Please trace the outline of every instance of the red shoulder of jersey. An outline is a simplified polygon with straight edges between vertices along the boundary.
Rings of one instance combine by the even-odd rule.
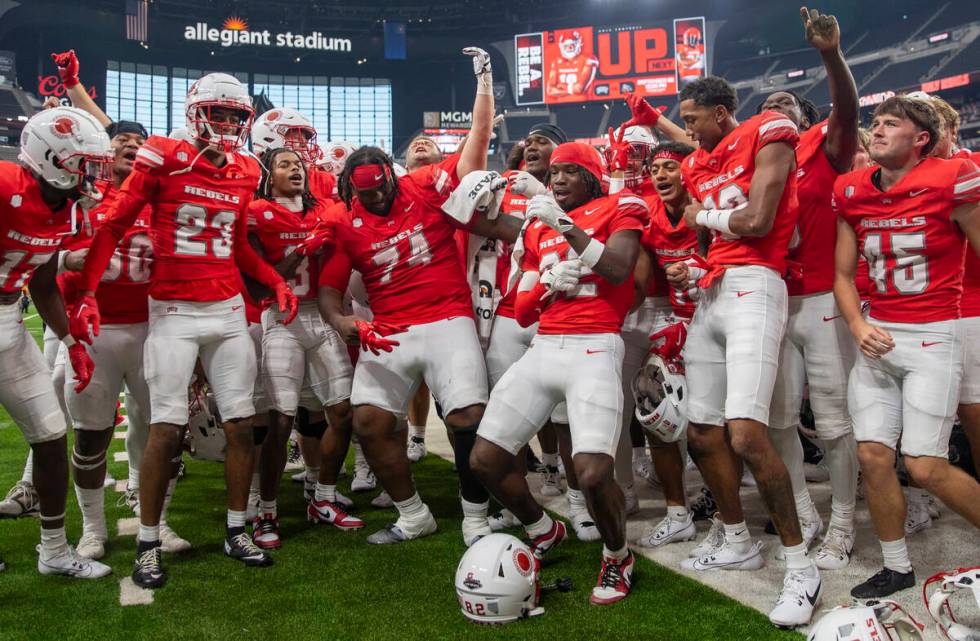
[[[424,190],[433,191],[444,199],[448,197],[451,192],[459,183],[456,173],[460,158],[460,154],[451,154],[438,163],[426,166],[415,170],[398,179],[400,186],[410,184]]]
[[[955,158],[944,162],[951,163],[955,166],[955,180],[953,184],[952,200],[956,203],[975,202],[980,201],[980,171],[973,160],[964,158]]]
[[[309,189],[315,198],[321,201],[334,202],[338,201],[337,188],[337,180],[333,173],[326,171],[315,166],[310,166],[308,172]]]
[[[801,167],[808,162],[817,153],[823,153],[823,148],[829,123],[825,120],[812,126],[808,129],[799,133],[799,137],[796,149],[797,167]]]
[[[195,146],[184,140],[178,140],[155,135],[149,137],[137,152],[133,170],[155,176],[165,175],[187,166],[199,152]]]

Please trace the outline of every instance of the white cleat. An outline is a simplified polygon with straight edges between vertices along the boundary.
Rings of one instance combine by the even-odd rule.
[[[159,533],[161,545],[161,550],[166,553],[179,553],[189,551],[192,547],[191,543],[177,534],[168,524],[161,523]]]
[[[788,570],[784,578],[783,587],[775,606],[769,615],[770,621],[779,628],[794,628],[806,625],[810,623],[813,613],[821,598],[822,584],[819,572],[816,568],[811,567],[806,569]]]
[[[426,456],[427,450],[424,439],[423,437],[413,436],[409,440],[407,450],[407,456],[410,462],[414,463],[419,461]]]
[[[725,541],[724,534],[724,524],[717,513],[711,519],[711,525],[705,536],[689,553],[689,558],[695,558],[712,554],[718,550],[723,546]]]
[[[105,554],[105,545],[108,539],[107,535],[93,533],[91,532],[83,532],[76,548],[77,554],[82,557],[93,560],[97,560],[103,558]]]
[[[306,479],[306,475],[305,468],[300,471],[290,476],[291,481],[297,483],[305,483]]]
[[[25,481],[18,481],[8,492],[5,497],[0,503],[0,518],[16,518],[24,516],[36,516],[39,512],[39,496],[33,484]]]
[[[754,477],[746,465],[740,483],[741,487],[756,487],[757,483]]]
[[[830,527],[822,543],[815,556],[815,563],[818,568],[824,570],[839,570],[848,566],[852,553],[855,536],[853,530],[847,531],[834,527]]]
[[[117,501],[117,506],[121,507],[125,505],[133,512],[136,517],[139,517],[140,513],[139,492],[138,488],[128,488],[120,497]]]
[[[623,488],[623,492],[625,501],[625,513],[627,517],[636,513],[640,510],[637,494],[633,486],[632,485],[627,488]]]
[[[546,466],[546,470],[543,474],[543,482],[540,491],[541,495],[553,497],[562,495],[564,493],[559,472],[557,467]]]
[[[761,553],[763,545],[759,542],[752,543],[745,551],[738,551],[726,541],[723,545],[712,553],[682,561],[680,566],[684,569],[701,571],[714,570],[741,571],[751,571],[760,569],[765,566],[765,561]]]
[[[508,528],[520,526],[521,523],[513,513],[505,509],[503,509],[489,516],[488,520],[491,530],[495,532],[503,530]]]
[[[57,556],[46,559],[41,555],[38,560],[38,571],[43,575],[65,575],[75,578],[92,579],[99,578],[109,575],[112,571],[111,567],[100,562],[81,556],[70,546],[65,546],[64,552]]]
[[[393,507],[394,505],[393,501],[385,491],[383,491],[371,500],[370,504],[375,508],[384,509]],[[338,497],[340,496],[338,492]]]
[[[346,510],[349,510],[354,507],[354,502],[348,497],[342,494],[338,491],[335,491],[335,498],[334,502],[342,507]]]
[[[932,519],[929,513],[927,502],[909,501],[907,505],[907,514],[904,527],[907,536],[911,535],[932,527]]]
[[[932,495],[930,495],[926,504],[930,516],[933,520],[940,518],[941,514],[936,497]]]
[[[482,537],[492,534],[492,530],[486,517],[468,516],[464,516],[462,520],[461,527],[464,544],[468,547],[471,546]]]
[[[649,483],[653,472],[653,467],[651,458],[647,455],[642,456],[634,456],[632,461],[634,475],[644,479]]]
[[[362,492],[374,490],[376,486],[376,479],[374,474],[366,463],[355,465],[355,471],[351,486],[351,491],[356,492]]]
[[[823,530],[823,522],[818,512],[814,509],[811,514],[800,520],[801,531],[803,536],[803,541],[808,551]],[[785,549],[781,544],[775,555],[775,559],[780,561],[785,560]]]
[[[410,533],[405,531],[402,527],[396,523],[389,524],[382,529],[370,535],[366,539],[369,544],[382,545],[394,544],[409,540],[423,537],[434,533],[437,529],[437,524],[431,512],[428,512],[424,521],[419,525],[413,528],[414,531]]]
[[[586,509],[570,512],[570,520],[575,534],[578,539],[585,542],[597,541],[601,539],[600,533],[593,519]]]
[[[654,548],[673,543],[693,540],[696,536],[696,528],[694,524],[693,517],[689,512],[685,520],[678,521],[669,516],[665,516],[656,527],[644,534],[636,543],[641,547]]]

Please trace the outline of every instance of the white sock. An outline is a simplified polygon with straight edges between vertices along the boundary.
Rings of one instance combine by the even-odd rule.
[[[482,503],[476,503],[470,502],[461,497],[460,499],[464,518],[470,517],[482,519],[486,519],[488,514],[489,504],[489,500]]]
[[[813,564],[808,558],[806,552],[806,547],[804,543],[792,546],[784,547],[786,566],[787,570],[807,569]]]
[[[260,482],[261,474],[258,472],[254,472],[251,477],[250,488],[250,493],[256,493],[260,491]]]
[[[76,484],[75,491],[83,521],[83,533],[90,533],[104,537],[108,536],[105,518],[104,505],[104,487],[101,486],[95,489],[82,488]]]
[[[139,467],[129,466],[128,471],[128,475],[127,490],[136,491],[139,489],[140,479],[140,472]]]
[[[820,441],[825,453],[824,461],[827,465],[830,475],[830,483],[832,499],[832,508],[830,526],[835,526],[843,530],[853,530],[854,508],[856,498],[858,474],[858,463],[856,449],[856,443],[852,434],[847,434],[842,437]]]
[[[362,448],[359,443],[352,443],[355,459],[355,466],[361,466],[359,465],[367,466],[367,462],[363,454]]]
[[[34,467],[33,450],[31,449],[28,454],[22,476],[21,481],[26,483],[33,484],[33,471]]]
[[[316,484],[314,500],[318,502],[327,501],[332,503],[336,502],[336,485],[328,485],[317,482]]]
[[[745,521],[734,524],[724,524],[725,536],[725,541],[729,544],[738,552],[744,552],[748,550],[751,544],[751,537]]]
[[[551,517],[545,512],[539,520],[531,524],[525,525],[525,529],[529,537],[533,539],[548,533],[553,527],[554,523]]]
[[[426,430],[426,427],[423,425],[419,426],[409,424],[409,436],[424,439]]]
[[[543,464],[549,467],[557,468],[558,464],[559,457],[557,453],[542,453],[542,457],[541,459]]]
[[[142,522],[139,526],[139,531],[137,539],[145,543],[156,543],[160,541],[159,531],[160,529],[159,525],[151,526],[143,525]]]
[[[769,430],[770,439],[773,445],[787,469],[794,495],[806,491],[806,482],[804,466],[804,450],[796,427]]]
[[[160,524],[166,524],[167,520],[167,514],[177,483],[177,478],[171,478],[168,483],[164,498],[160,516]]]
[[[570,508],[570,512],[574,512],[583,510],[587,510],[587,504],[583,493],[579,490],[575,490],[568,488],[566,494]]]
[[[855,503],[853,500],[848,504],[841,504],[835,496],[832,500],[832,509],[829,528],[836,528],[843,531],[854,532],[854,519]]]
[[[228,528],[237,528],[239,527],[244,528],[246,521],[246,512],[244,511],[227,510],[227,514],[226,523]]]
[[[260,500],[260,508],[259,510],[261,515],[272,515],[272,517],[277,517],[277,501],[278,500],[274,499],[270,501]]]
[[[604,557],[613,559],[617,561],[621,561],[625,559],[629,553],[628,544],[624,544],[619,550],[611,550],[603,544],[603,555]]]
[[[305,471],[305,481],[308,483],[316,483],[318,480],[320,472],[320,467],[306,466]]]
[[[887,568],[900,573],[907,573],[913,571],[908,553],[905,537],[893,541],[880,541],[883,557],[883,565]]]
[[[403,519],[410,522],[424,517],[427,509],[417,492],[409,498],[403,501],[395,501],[393,502],[399,513],[399,520]]]
[[[63,527],[50,529],[46,528],[41,528],[41,557],[48,559],[58,556],[66,551],[67,546],[67,542],[64,525]]]
[[[802,519],[813,514],[815,510],[809,491],[804,484],[803,490],[794,494],[798,518]]]
[[[680,522],[688,520],[689,512],[686,506],[667,506],[667,516],[671,518],[672,520]]]

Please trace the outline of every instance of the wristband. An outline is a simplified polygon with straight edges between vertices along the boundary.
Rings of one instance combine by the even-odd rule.
[[[696,214],[696,221],[698,225],[727,234],[732,235],[733,233],[730,227],[730,218],[734,210],[703,209]]]
[[[625,179],[622,177],[617,177],[611,175],[609,185],[609,195],[615,194],[623,190],[625,186]]]
[[[61,340],[64,345],[68,348],[72,347],[77,343],[73,336],[69,333],[64,336]]]
[[[493,96],[492,75],[488,72],[477,76],[477,84],[476,95],[486,95]]]
[[[605,245],[601,242],[592,237],[587,246],[579,256],[580,260],[591,269],[594,269],[599,261],[605,249]]]
[[[66,264],[66,260],[69,252],[66,250],[60,250],[58,256],[57,271],[59,275],[67,271]]]

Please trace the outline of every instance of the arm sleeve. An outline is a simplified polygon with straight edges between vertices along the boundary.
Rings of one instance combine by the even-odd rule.
[[[760,123],[758,131],[758,146],[756,151],[766,145],[773,143],[786,143],[795,146],[799,139],[799,132],[797,126],[785,116],[777,112],[768,111],[763,113],[762,120]]]
[[[625,230],[635,230],[643,232],[649,226],[650,218],[650,212],[649,207],[644,199],[630,192],[622,192],[616,196],[616,206],[617,214],[610,224],[609,235]]]
[[[236,264],[243,273],[271,289],[275,289],[279,284],[284,282],[282,276],[271,266],[259,257],[249,242],[247,236],[248,231],[247,218],[247,209],[243,209],[235,225],[234,238],[234,253]]]
[[[347,289],[353,269],[352,264],[348,255],[339,245],[322,267],[318,281],[320,287],[329,287],[344,293]]]
[[[101,278],[111,259],[116,247],[125,234],[133,225],[149,199],[157,191],[157,178],[141,171],[134,170],[124,183],[110,210],[108,220],[96,231],[79,280],[79,289],[83,291],[95,291]]]
[[[521,327],[527,327],[539,321],[542,310],[545,305],[546,301],[542,300],[547,292],[547,289],[538,281],[531,290],[523,292],[519,291],[516,293],[515,304],[515,319]]]

